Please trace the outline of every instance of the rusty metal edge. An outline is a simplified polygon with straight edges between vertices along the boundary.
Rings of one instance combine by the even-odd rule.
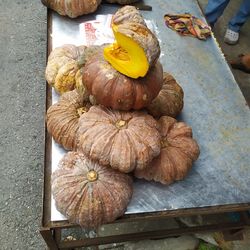
[[[51,191],[50,185],[51,167],[51,155],[51,137],[48,132],[46,126],[46,119],[44,119],[45,125],[44,135],[45,141],[44,146],[45,144],[44,151],[45,152],[44,159],[44,178],[43,191],[43,195],[42,200],[43,198],[42,217],[42,227],[46,227],[46,225],[48,225],[50,221]],[[51,10],[47,9],[47,45],[46,58],[46,62],[47,64],[48,56],[51,52],[52,46],[52,40],[50,34],[51,34],[52,26],[52,19]],[[47,110],[51,104],[52,100],[51,88],[48,84],[46,81],[46,100],[45,102],[46,112]]]
[[[202,232],[214,232],[218,231],[242,229],[246,227],[243,221],[236,223],[226,223],[210,225],[181,228],[169,229],[143,232],[126,234],[101,237],[92,238],[88,238],[81,240],[75,240],[67,242],[66,241],[62,242],[57,242],[59,249],[71,248],[80,247],[95,246],[113,243],[118,243],[130,241],[136,241],[148,239],[157,239],[169,237],[178,236],[186,234]]]

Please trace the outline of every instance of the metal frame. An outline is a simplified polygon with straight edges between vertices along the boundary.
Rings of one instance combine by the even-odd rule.
[[[158,212],[126,215],[112,223],[133,222],[143,220],[154,220],[162,218],[185,216],[220,214],[227,212],[240,212],[241,216],[240,221],[234,222],[216,224],[191,227],[187,227],[183,226],[179,228],[143,232],[118,235],[112,235],[103,237],[89,238],[82,240],[67,241],[67,242],[61,240],[61,230],[64,229],[80,226],[72,224],[67,221],[52,222],[50,219],[51,191],[51,187],[50,183],[51,179],[51,137],[45,128],[45,148],[44,171],[43,209],[42,225],[40,232],[46,243],[49,249],[63,249],[87,246],[95,246],[105,244],[147,239],[156,239],[181,235],[189,233],[203,232],[224,231],[225,233],[225,238],[240,237],[242,229],[250,226],[250,221],[249,216],[246,211],[250,209],[250,203],[238,204],[231,204],[227,205],[198,208],[173,210]],[[47,33],[47,57],[51,50],[51,39],[49,35],[51,31],[51,11],[48,9],[47,21]],[[46,111],[51,104],[51,89],[47,84],[46,91],[47,96],[46,101]]]

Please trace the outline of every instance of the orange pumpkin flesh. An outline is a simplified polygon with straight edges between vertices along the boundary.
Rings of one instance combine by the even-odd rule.
[[[160,49],[158,41],[156,37],[148,28],[139,12],[135,7],[131,6],[125,6],[117,11],[114,16],[112,20],[112,28],[116,41],[112,44],[104,49],[104,56],[107,61],[118,71],[123,74],[129,77],[136,79],[140,77],[144,77],[147,73],[150,67],[155,64],[160,54]]]

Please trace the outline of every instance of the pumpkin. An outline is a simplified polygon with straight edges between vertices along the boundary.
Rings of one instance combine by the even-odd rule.
[[[163,78],[163,86],[161,90],[158,95],[147,108],[147,109],[149,113],[150,114],[156,118],[160,118],[162,116],[167,116],[176,117],[181,111],[183,107],[184,103],[183,104],[184,93],[181,87],[176,81],[173,76],[167,73],[164,73]]]
[[[65,16],[66,15],[72,18],[74,18],[80,16],[84,14],[88,14],[96,11],[97,7],[101,4],[101,0],[41,0],[44,5],[52,9],[61,15]]]
[[[132,182],[131,177],[107,167],[102,166],[95,162],[85,157],[83,154],[75,152],[68,152],[62,159],[59,164],[59,168],[52,174],[52,193],[55,200],[56,207],[70,222],[79,224],[83,227],[90,229],[92,228],[96,229],[99,225],[111,222],[123,215],[132,196]]]
[[[88,95],[84,96],[85,95],[79,95],[77,91],[73,90],[62,95],[57,103],[54,104],[48,109],[46,118],[47,122],[47,129],[57,143],[61,144],[66,150],[72,150],[76,148],[76,133],[78,129],[78,125],[79,117],[88,110],[91,105],[88,100]]]
[[[113,168],[126,173],[133,171],[135,169],[142,169],[146,167],[155,156],[159,155],[161,146],[160,142],[161,138],[158,128],[158,123],[153,117],[143,112],[136,111],[132,112],[118,111],[111,110],[101,106],[92,106],[86,114],[81,117],[79,121],[78,140],[78,148],[77,150],[83,153],[91,159],[99,161],[100,164],[105,165],[109,165]]]
[[[141,0],[106,0],[106,2],[111,3],[117,3],[122,5],[131,4],[139,1]]]
[[[98,46],[92,46],[88,47],[84,46],[78,46],[67,44],[60,47],[56,48],[51,52],[49,56],[45,74],[46,79],[49,84],[54,87],[57,92],[61,94],[65,92],[73,90],[77,86],[74,86],[78,83],[77,87],[84,91],[83,87],[82,78],[82,68],[85,64],[88,59],[104,47]]]
[[[115,38],[115,42],[104,49],[104,55],[106,60],[118,71],[123,74],[132,78],[144,77],[147,73],[150,67],[154,66],[158,59],[160,54],[160,47],[157,38],[148,28],[140,15],[139,11],[135,7],[131,6],[126,6],[122,8],[114,15],[112,23],[112,28]],[[136,22],[137,19],[140,22]]]
[[[177,180],[181,180],[185,177],[192,166],[193,162],[198,159],[199,153],[199,147],[196,141],[192,137],[192,129],[187,125],[183,122],[178,122],[173,118],[166,116],[164,116],[159,119],[160,129],[162,137],[161,143],[162,147],[160,155],[154,159],[148,166],[148,167],[142,170],[136,169],[135,176],[139,178],[143,178],[147,180],[153,180],[157,182],[161,182],[163,184],[169,184]]]
[[[110,108],[121,110],[140,109],[149,105],[152,101],[158,94],[161,89],[162,85],[163,77],[163,71],[162,66],[158,61],[150,70],[147,75],[143,78],[133,79],[126,76],[120,73],[113,68],[104,58],[102,54],[97,54],[89,60],[86,64],[84,68],[83,76],[83,80],[86,87],[90,94],[94,96],[97,102],[98,103]]]
[[[131,23],[138,23],[143,25],[146,26],[146,24],[142,16],[138,10],[133,6],[125,6],[119,9],[118,9],[114,16],[112,18],[112,24],[115,25],[119,25],[121,24],[130,22]]]

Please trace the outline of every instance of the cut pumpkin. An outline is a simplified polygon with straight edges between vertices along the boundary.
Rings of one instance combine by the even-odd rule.
[[[104,56],[107,61],[118,71],[123,74],[132,78],[144,77],[147,73],[149,68],[149,64],[145,53],[143,49],[132,39],[118,32],[114,32],[116,40],[117,41],[104,49]]]
[[[124,12],[124,17],[122,14],[122,7],[114,16],[112,20],[112,28],[114,35],[116,41],[104,49],[104,58],[119,72],[129,77],[134,78],[144,77],[147,73],[150,67],[154,65],[159,57],[160,53],[160,48],[159,43],[156,37],[148,28],[144,22],[133,22],[133,17]],[[139,17],[143,20],[138,11],[134,7],[130,6],[130,8],[134,8],[133,12],[136,17],[136,21]],[[118,21],[115,19],[122,20],[121,22],[116,22]],[[126,10],[127,6],[123,8]],[[119,17],[118,19],[117,14]]]

